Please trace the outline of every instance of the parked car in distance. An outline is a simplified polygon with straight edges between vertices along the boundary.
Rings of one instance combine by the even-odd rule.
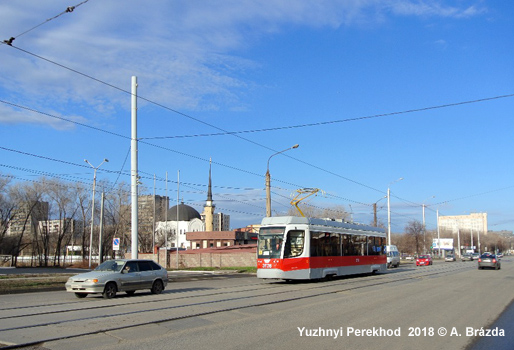
[[[478,262],[478,269],[491,268],[493,268],[497,270],[501,269],[501,265],[500,261],[495,254],[485,253],[479,257]]]
[[[472,259],[474,260],[478,260],[480,257],[480,253],[472,253],[471,256],[472,254]]]
[[[472,255],[468,253],[464,254],[462,254],[461,257],[461,261],[472,261],[473,259]]]
[[[67,292],[73,292],[79,298],[83,298],[90,294],[102,294],[104,298],[109,299],[115,297],[117,292],[125,292],[130,295],[134,294],[136,290],[148,289],[154,294],[159,294],[166,288],[168,281],[168,275],[167,270],[158,264],[151,260],[135,259],[118,259],[106,261],[92,271],[73,276],[69,278],[65,285]]]
[[[416,260],[416,266],[431,265],[433,264],[432,259],[430,255],[420,255]]]
[[[452,262],[456,261],[455,255],[451,254],[447,254],[449,255],[446,255],[445,260],[445,262]]]
[[[412,261],[414,260],[414,257],[412,256],[407,256],[406,255],[405,260]]]
[[[500,259],[504,256],[503,255],[502,253],[498,253],[497,255],[496,253],[496,257],[499,259]]]

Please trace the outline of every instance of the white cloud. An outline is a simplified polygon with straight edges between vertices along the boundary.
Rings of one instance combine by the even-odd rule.
[[[0,124],[37,124],[46,125],[58,130],[71,130],[76,128],[76,123],[86,123],[86,119],[80,116],[62,116],[57,112],[50,112],[38,113],[42,111],[35,110],[28,110],[16,107],[8,104],[0,103]]]
[[[81,72],[130,92],[130,77],[135,74],[140,82],[139,94],[176,109],[244,108],[238,95],[253,84],[239,74],[244,71],[258,69],[259,63],[237,55],[238,50],[273,32],[280,32],[285,25],[337,27],[375,20],[390,13],[403,16],[440,16],[466,17],[482,12],[476,7],[458,8],[437,2],[386,0],[348,0],[344,1],[292,0],[262,1],[258,0],[190,1],[154,1],[150,3],[134,0],[121,3],[117,1],[91,1],[15,39],[14,45],[70,68]],[[32,100],[45,100],[66,108],[75,105],[87,106],[103,113],[113,113],[120,108],[128,109],[127,94],[98,83],[6,45],[0,45],[0,56],[3,63],[0,67],[0,94],[16,94]],[[1,3],[0,8],[0,32],[17,35],[65,10],[69,5],[68,1],[21,0]],[[216,100],[217,105],[211,104],[211,98]]]

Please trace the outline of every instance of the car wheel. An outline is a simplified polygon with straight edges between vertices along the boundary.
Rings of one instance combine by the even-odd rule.
[[[131,296],[135,294],[135,290],[130,290],[132,291],[126,291],[126,294]]]
[[[105,299],[110,299],[116,296],[117,288],[115,283],[111,282],[105,286],[104,291],[102,294]]]
[[[153,284],[151,289],[151,293],[154,294],[160,294],[163,290],[164,289],[162,281],[158,280],[156,280]]]
[[[87,293],[75,293],[75,296],[78,298],[84,298],[89,294]]]

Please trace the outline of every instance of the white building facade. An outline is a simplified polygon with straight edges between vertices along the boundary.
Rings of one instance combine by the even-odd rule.
[[[438,226],[440,231],[449,231],[453,233],[456,233],[460,231],[467,231],[486,235],[488,231],[487,222],[487,213],[471,213],[468,215],[446,216],[439,216]]]

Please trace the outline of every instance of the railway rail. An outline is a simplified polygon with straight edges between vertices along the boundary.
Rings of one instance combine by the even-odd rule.
[[[476,268],[475,264],[457,263],[441,264],[423,268],[401,267],[382,274],[336,278],[330,281],[318,281],[287,283],[282,281],[246,283],[242,284],[239,278],[234,285],[219,288],[199,287],[180,288],[178,284],[170,284],[165,292],[158,296],[141,293],[131,296],[121,296],[110,300],[94,297],[77,300],[62,292],[70,301],[51,302],[45,305],[32,305],[4,306],[0,304],[0,349],[17,349],[37,345],[47,342],[61,340],[147,325],[160,323],[243,309],[310,299],[336,293],[341,293],[399,283],[414,283],[419,280]]]

